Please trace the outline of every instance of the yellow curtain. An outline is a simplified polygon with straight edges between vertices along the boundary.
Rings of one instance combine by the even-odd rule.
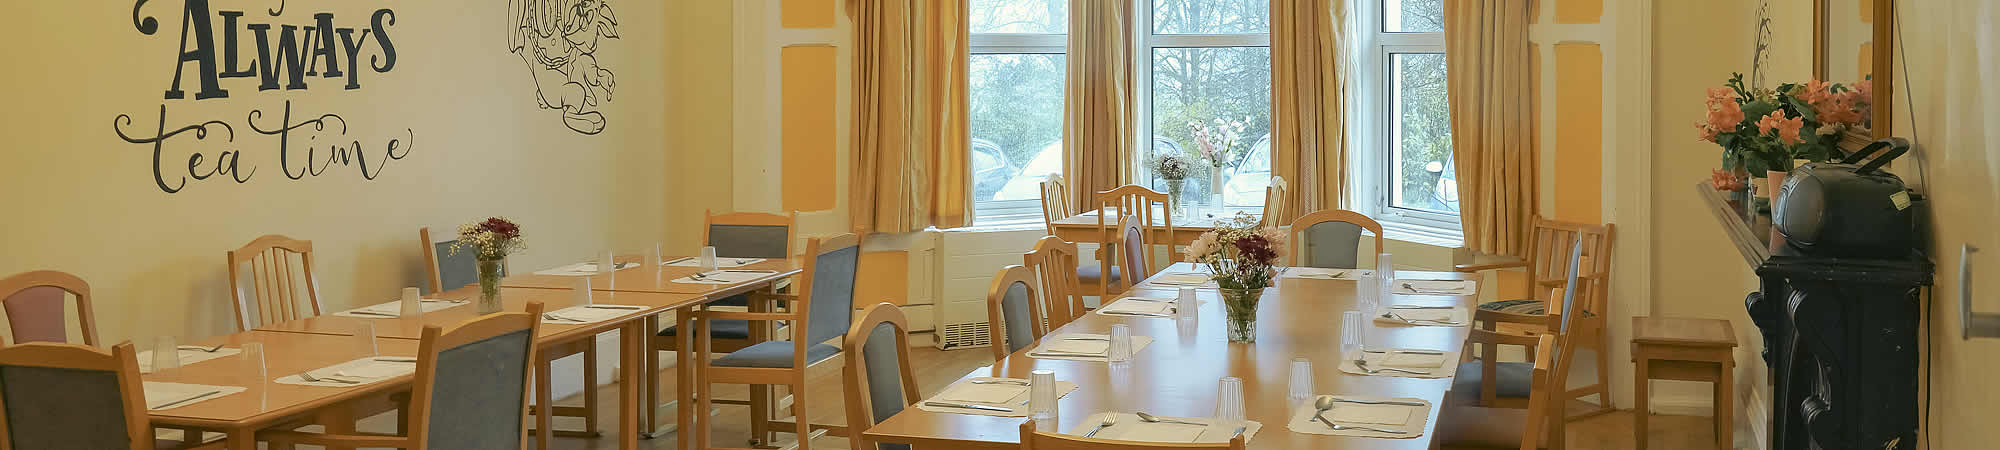
[[[1455,168],[1461,201],[1461,219],[1467,248],[1493,255],[1523,255],[1527,250],[1527,236],[1538,205],[1537,153],[1533,134],[1536,127],[1535,98],[1530,83],[1530,45],[1528,30],[1534,2],[1517,0],[1453,0],[1444,2],[1446,53],[1450,67],[1447,76]]]
[[[1278,223],[1289,224],[1296,216],[1306,212],[1341,208],[1348,181],[1346,174],[1347,142],[1344,130],[1343,85],[1340,42],[1346,23],[1342,0],[1271,0],[1272,126],[1272,160],[1274,174],[1283,177],[1292,187],[1283,200],[1289,205],[1287,217],[1275,217]]]
[[[850,214],[854,232],[916,232],[930,226],[949,228],[967,225],[970,214],[969,147],[967,108],[968,9],[965,0],[847,0],[847,12],[853,24],[852,168]]]
[[[1075,205],[1086,205],[1088,209],[1095,209],[1095,194],[1121,185],[1128,176],[1126,164],[1133,147],[1135,119],[1133,94],[1134,64],[1132,54],[1133,10],[1131,1],[1091,0],[1071,2],[1070,7],[1064,123],[1065,175]]]

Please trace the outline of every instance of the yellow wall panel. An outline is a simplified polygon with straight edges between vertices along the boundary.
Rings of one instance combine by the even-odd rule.
[[[781,7],[781,27],[786,28],[832,28],[834,24],[834,0],[783,0]]]
[[[1860,46],[1858,57],[1858,74],[1860,74],[1857,80],[1862,79],[1866,79],[1872,74],[1873,66],[1873,59],[1874,51],[1872,42],[1867,42]]]
[[[1603,0],[1557,0],[1555,7],[1555,24],[1594,24],[1600,21],[1603,10]]]
[[[835,97],[837,90],[835,72],[836,48],[828,45],[801,45],[785,47],[781,50],[782,80],[781,86],[782,112],[781,120],[782,182],[782,208],[791,211],[821,211],[835,207],[836,129]]]
[[[907,251],[864,252],[860,260],[860,271],[858,275],[855,290],[855,307],[862,308],[881,302],[887,302],[901,306],[908,302],[908,288],[909,268]]]
[[[1871,24],[1872,22],[1874,11],[1874,1],[1863,0],[1861,1],[1855,2],[1858,6],[1858,16],[1861,23],[1866,24]]]
[[[1601,221],[1601,195],[1603,191],[1602,146],[1602,114],[1603,58],[1600,45],[1591,43],[1567,43],[1555,45],[1555,97],[1556,119],[1554,216],[1558,220],[1596,224]]]

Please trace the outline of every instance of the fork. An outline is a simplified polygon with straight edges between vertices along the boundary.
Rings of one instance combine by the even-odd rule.
[[[300,378],[308,382],[330,382],[344,384],[362,384],[358,381],[335,378],[331,376],[325,377],[316,377],[312,375],[308,371],[299,373]]]
[[[1359,426],[1335,424],[1329,423],[1328,426],[1335,431],[1355,430],[1391,434],[1407,434],[1406,431]]]
[[[1358,368],[1370,374],[1376,374],[1385,371],[1397,372],[1415,375],[1431,375],[1430,371],[1418,371],[1391,367],[1373,368],[1369,367],[1365,360],[1359,359],[1354,361]]]
[[[1460,289],[1439,289],[1419,288],[1411,283],[1403,283],[1403,287],[1413,292],[1421,294],[1457,294],[1463,291]]]
[[[1416,402],[1385,400],[1364,400],[1341,398],[1335,397],[1335,402],[1350,403],[1372,405],[1418,406],[1416,407],[1427,406],[1426,404]]]
[[[219,345],[209,348],[197,346],[178,346],[176,350],[193,350],[211,353],[217,352],[227,344],[219,344]]]
[[[972,380],[971,384],[1000,384],[1019,385],[1024,386],[1029,385],[1029,382],[1025,381],[1009,379],[985,379],[981,380]]]
[[[1392,311],[1383,313],[1383,317],[1399,320],[1409,324],[1426,323],[1450,326],[1462,325],[1462,322],[1444,320],[1430,319],[1410,319],[1399,315]]]
[[[552,313],[544,313],[543,316],[546,319],[556,321],[560,321],[580,323],[586,322],[587,321],[571,318],[557,316]]]

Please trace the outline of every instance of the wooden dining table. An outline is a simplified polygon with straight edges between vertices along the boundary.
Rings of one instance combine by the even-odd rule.
[[[314,419],[326,422],[330,433],[351,432],[354,417],[348,412],[363,408],[359,403],[372,402],[387,406],[387,394],[410,391],[410,376],[406,375],[373,383],[343,388],[277,384],[273,379],[333,365],[368,356],[360,351],[357,338],[343,335],[265,331],[250,331],[195,341],[191,345],[239,347],[248,343],[262,344],[266,374],[259,378],[240,356],[213,359],[143,375],[145,381],[245,387],[247,391],[149,413],[152,427],[216,431],[227,435],[228,448],[232,450],[258,449],[254,435],[258,430]],[[418,350],[418,340],[376,337],[376,356],[414,357]]]
[[[1443,400],[1452,378],[1427,379],[1347,374],[1339,370],[1341,313],[1356,309],[1356,281],[1281,277],[1277,285],[1265,291],[1259,305],[1255,343],[1235,344],[1227,342],[1222,303],[1214,290],[1203,290],[1194,326],[1183,329],[1174,318],[1122,317],[1088,314],[1050,332],[1050,336],[1078,333],[1107,334],[1112,324],[1128,323],[1134,336],[1149,336],[1156,339],[1134,355],[1128,368],[1116,368],[1103,362],[1030,358],[1031,345],[990,366],[966,374],[961,381],[977,377],[1027,378],[1031,370],[1054,370],[1057,380],[1077,383],[1081,387],[1059,399],[1056,430],[1071,431],[1096,412],[1143,412],[1166,417],[1209,417],[1215,408],[1219,378],[1232,376],[1242,378],[1248,420],[1263,424],[1247,445],[1254,449],[1430,449]],[[1315,394],[1418,398],[1432,403],[1422,436],[1395,439],[1303,434],[1286,430],[1292,406],[1287,400],[1289,367],[1294,358],[1305,358],[1313,364]],[[911,444],[916,449],[1017,449],[1020,425],[1028,419],[927,412],[912,406],[865,431],[867,437],[878,442]],[[1467,327],[1381,325],[1366,320],[1365,341],[1369,348],[1406,348],[1460,351],[1470,333]],[[1390,295],[1383,305],[1450,305],[1471,309],[1477,296]],[[1398,279],[1452,280],[1473,279],[1474,274],[1398,271]],[[1200,271],[1193,263],[1176,263],[1154,276]]]

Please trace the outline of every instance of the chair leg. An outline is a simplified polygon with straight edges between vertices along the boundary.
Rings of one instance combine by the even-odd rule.
[[[536,450],[546,450],[549,446],[553,434],[552,427],[552,410],[551,361],[538,361],[535,376],[536,389],[535,408]]]
[[[810,450],[811,422],[801,414],[795,414],[793,418],[797,443],[797,450]],[[799,372],[800,377],[791,385],[791,395],[794,400],[793,405],[795,411],[807,411],[803,405],[806,400],[807,389],[804,383],[804,372],[802,368]]]
[[[1601,408],[1608,410],[1615,409],[1610,391],[1609,371],[1610,348],[1609,334],[1603,327],[1599,327],[1595,330],[1598,346],[1596,353],[1597,371],[1599,387],[1599,393]]]
[[[599,397],[597,393],[598,367],[598,352],[594,337],[585,345],[583,367],[583,388],[581,394],[584,401],[584,433],[598,433],[598,418],[600,411]],[[627,383],[629,387],[636,383]]]
[[[692,326],[681,332],[689,334],[695,343],[694,350],[695,377],[694,382],[696,406],[692,415],[696,430],[692,431],[693,449],[704,450],[710,448],[709,443],[712,420],[708,414],[712,407],[712,388],[709,365],[711,354],[709,347],[712,343],[703,320],[697,319],[687,322]],[[680,432],[683,438],[690,436],[686,430]]]
[[[771,399],[770,385],[749,385],[750,407],[750,446],[757,446],[771,444],[774,440],[770,426],[770,412],[773,406]]]

